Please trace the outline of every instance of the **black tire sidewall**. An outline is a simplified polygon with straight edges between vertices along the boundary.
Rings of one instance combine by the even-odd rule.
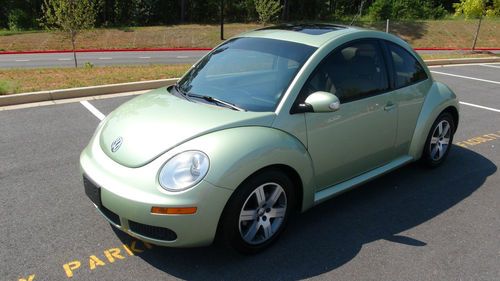
[[[255,254],[265,249],[274,243],[286,227],[288,220],[295,207],[295,197],[293,183],[284,173],[274,170],[267,170],[254,175],[249,178],[238,187],[229,200],[223,213],[220,227],[221,233],[221,237],[226,245],[244,254]],[[287,200],[287,210],[283,221],[278,231],[268,240],[260,244],[254,245],[245,242],[241,236],[239,229],[239,215],[244,203],[254,190],[261,185],[270,182],[278,183],[284,190]]]

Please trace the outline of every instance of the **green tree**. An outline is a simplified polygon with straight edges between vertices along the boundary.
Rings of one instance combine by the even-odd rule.
[[[490,17],[499,16],[500,14],[500,0],[492,0],[488,1],[484,0],[462,0],[458,3],[454,3],[453,6],[455,9],[455,16],[463,16],[468,19],[471,18],[480,18],[484,16]]]
[[[279,14],[282,8],[279,1],[277,0],[254,0],[255,7],[259,17],[259,21],[264,25],[268,24],[272,20]]]
[[[424,19],[432,18],[435,19],[443,17],[446,13],[446,11],[441,4],[432,0],[375,0],[369,8],[369,15],[372,20],[399,19],[405,20]]]
[[[484,15],[485,11],[485,4],[483,0],[461,0],[460,3],[456,3],[452,5],[455,9],[455,16],[459,16],[463,15],[466,19],[473,18],[480,18]]]
[[[43,25],[47,28],[63,31],[71,41],[75,65],[75,67],[78,67],[75,44],[77,36],[81,30],[93,28],[96,18],[97,11],[95,2],[91,0],[45,0],[42,6],[43,15],[41,19]]]
[[[9,30],[17,31],[18,30],[26,29],[26,28],[30,27],[30,20],[26,13],[23,10],[19,9],[15,9],[11,10],[8,16],[8,24]]]
[[[482,19],[485,16],[493,16],[500,15],[500,1],[498,0],[489,1],[483,0],[461,0],[461,3],[456,3],[452,6],[455,8],[455,16],[459,16],[463,15],[466,19],[475,18],[479,18],[478,23],[474,37],[472,47],[473,52],[477,42],[477,40],[480,30]]]

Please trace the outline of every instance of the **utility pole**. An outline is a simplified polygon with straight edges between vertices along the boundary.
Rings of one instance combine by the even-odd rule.
[[[224,0],[221,0],[220,5],[220,39],[223,40],[224,40]]]

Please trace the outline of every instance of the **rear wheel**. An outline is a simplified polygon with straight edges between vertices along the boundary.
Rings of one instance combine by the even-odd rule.
[[[448,154],[451,147],[455,130],[455,126],[453,116],[448,112],[443,112],[436,120],[432,126],[426,141],[422,157],[422,162],[427,166],[433,168],[439,166],[446,158]]]
[[[223,214],[221,229],[224,242],[236,250],[242,253],[249,254],[256,253],[265,249],[275,242],[285,227],[294,205],[293,183],[286,175],[279,171],[269,170],[255,175],[241,185],[235,192],[231,198]]]

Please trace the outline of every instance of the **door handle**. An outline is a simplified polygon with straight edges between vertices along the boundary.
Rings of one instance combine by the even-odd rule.
[[[391,111],[396,108],[396,104],[395,104],[391,102],[390,102],[385,105],[387,106],[384,106],[384,110],[387,111]]]

